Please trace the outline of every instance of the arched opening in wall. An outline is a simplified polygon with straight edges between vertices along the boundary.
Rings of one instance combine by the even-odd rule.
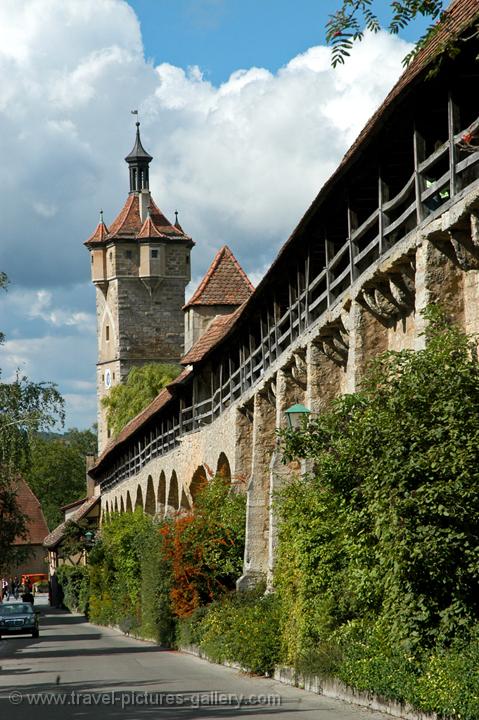
[[[216,475],[227,481],[231,481],[231,473],[230,464],[226,455],[224,452],[221,452],[218,461],[217,466]]]
[[[127,491],[126,502],[126,512],[132,512],[133,510],[131,498],[130,493],[131,492]]]
[[[190,510],[190,504],[186,495],[184,489],[182,489],[181,498],[180,509],[186,510]]]
[[[158,487],[158,504],[164,506],[166,503],[166,477],[164,471],[161,471]]]
[[[120,502],[120,513],[124,514],[123,513],[125,512],[125,508],[124,504],[123,497],[121,497]]]
[[[179,501],[178,487],[178,483],[177,476],[175,471],[173,471],[171,476],[169,489],[168,500],[168,506],[176,510],[178,509]]]
[[[152,477],[149,475],[147,483],[147,489],[145,501],[145,508],[144,506],[145,513],[153,516],[156,512],[156,501]]]
[[[138,485],[137,490],[135,505],[135,512],[140,507],[143,511],[144,506],[143,499],[143,495],[142,490],[140,485]]]
[[[114,512],[117,513],[118,513],[118,503],[117,498],[115,498],[114,505]]]
[[[196,470],[193,476],[190,486],[190,491],[193,502],[195,505],[197,495],[200,491],[207,483],[207,477],[205,468],[201,464]]]

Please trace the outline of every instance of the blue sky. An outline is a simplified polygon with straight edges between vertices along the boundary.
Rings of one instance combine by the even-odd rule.
[[[91,284],[89,258],[83,243],[96,225],[101,207],[108,226],[122,207],[128,192],[128,176],[124,158],[133,145],[134,119],[129,110],[139,108],[144,146],[153,156],[150,179],[154,199],[171,220],[177,207],[182,225],[196,242],[192,257],[193,279],[188,296],[206,271],[218,248],[227,243],[255,284],[259,281],[277,252],[353,140],[399,76],[412,30],[402,39],[382,33],[364,38],[345,67],[332,71],[329,50],[324,45],[324,25],[335,0],[115,0],[2,0],[0,7],[0,164],[2,236],[0,243],[0,267],[12,281],[8,293],[0,293],[0,326],[8,340],[0,350],[1,378],[12,379],[18,369],[36,381],[54,380],[66,399],[67,426],[88,427],[96,418],[95,376],[96,341],[94,288]]]
[[[140,19],[143,40],[147,57],[156,63],[166,61],[179,66],[199,65],[207,78],[215,84],[223,82],[238,68],[265,67],[274,72],[296,55],[315,45],[325,44],[325,27],[329,15],[342,5],[338,0],[128,0]],[[401,35],[408,40],[415,40],[428,24],[422,17],[407,29]],[[381,20],[386,25],[390,16],[390,3],[386,0],[379,0],[375,5]]]

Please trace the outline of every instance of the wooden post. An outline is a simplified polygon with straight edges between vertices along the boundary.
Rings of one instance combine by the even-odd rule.
[[[379,220],[378,226],[379,228],[379,256],[381,256],[386,248],[384,241],[384,230],[388,223],[388,219],[383,210],[383,204],[389,200],[389,189],[382,179],[381,174],[379,172],[378,183],[378,198]]]
[[[425,212],[421,197],[424,187],[424,181],[419,170],[419,165],[425,158],[425,141],[416,129],[414,131],[414,162],[415,184],[416,208],[417,224],[421,223],[425,216]]]
[[[308,251],[305,262],[305,311],[304,328],[306,329],[309,325],[309,298],[310,290],[309,292],[310,276],[310,249],[308,246]]]
[[[458,186],[458,180],[456,177],[456,149],[454,139],[455,134],[460,129],[459,108],[454,102],[450,93],[449,92],[448,103],[448,127],[449,149],[450,188],[450,197],[453,197],[457,193],[460,188]]]
[[[359,274],[354,261],[357,254],[357,246],[352,237],[355,229],[357,229],[358,225],[357,216],[355,212],[351,210],[348,203],[348,208],[347,212],[348,216],[348,235],[349,247],[350,269],[350,273],[351,283],[353,283],[356,278]]]
[[[331,291],[330,293],[331,277],[330,262],[334,255],[334,250],[333,245],[330,241],[325,238],[324,242],[325,246],[325,263],[326,273],[327,295],[327,304],[328,310],[332,304]]]

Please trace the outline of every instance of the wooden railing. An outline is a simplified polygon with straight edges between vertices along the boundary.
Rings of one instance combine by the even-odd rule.
[[[343,294],[362,273],[402,240],[426,218],[439,210],[445,203],[454,201],[454,195],[468,188],[479,176],[479,152],[473,149],[465,154],[463,148],[463,135],[476,133],[479,127],[479,118],[461,132],[454,135],[450,122],[449,139],[436,148],[427,158],[421,158],[422,140],[417,134],[414,138],[414,171],[396,195],[389,199],[382,179],[378,178],[378,201],[376,209],[356,228],[351,220],[353,214],[348,212],[349,237],[333,255],[331,244],[324,238],[325,265],[315,277],[310,277],[308,256],[304,270],[305,286],[301,289],[299,280],[289,283],[289,302],[287,308],[280,311],[276,302],[260,318],[260,339],[256,347],[250,338],[249,345],[241,344],[238,350],[239,363],[233,364],[231,351],[228,368],[223,363],[219,369],[219,381],[211,385],[215,388],[210,396],[178,411],[162,421],[149,436],[132,442],[102,480],[102,488],[107,489],[139,472],[147,463],[177,447],[182,437],[210,423],[228,407],[259,382],[267,370],[300,334],[340,300]],[[462,151],[465,157],[458,159]]]

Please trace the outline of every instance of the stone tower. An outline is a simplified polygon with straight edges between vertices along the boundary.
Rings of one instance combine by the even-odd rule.
[[[149,165],[152,158],[142,147],[138,122],[133,150],[125,159],[129,167],[130,191],[123,208],[108,229],[101,213],[98,227],[85,243],[90,252],[92,277],[96,290],[98,354],[97,372],[98,428],[98,449],[100,454],[108,442],[110,435],[101,401],[113,386],[124,381],[131,368],[151,362],[178,362],[184,351],[184,321],[182,309],[185,301],[185,288],[190,280],[190,253],[194,243],[183,231],[177,220],[172,225],[154,202],[149,189]]]

